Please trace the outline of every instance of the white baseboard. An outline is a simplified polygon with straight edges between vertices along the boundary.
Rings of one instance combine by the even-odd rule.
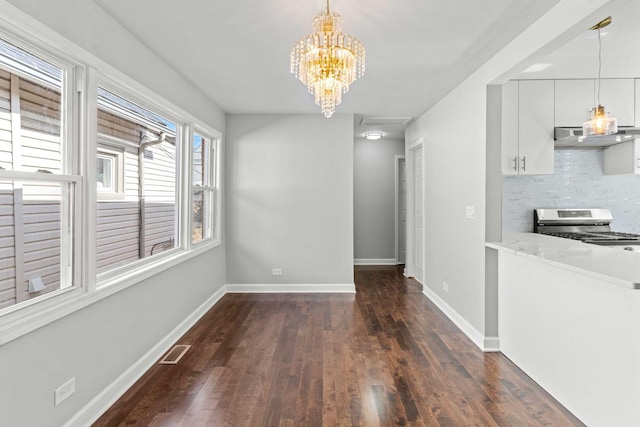
[[[397,260],[392,258],[393,259],[354,259],[354,265],[397,265]]]
[[[469,337],[474,344],[484,352],[495,351],[499,351],[499,342],[497,337],[486,337],[476,329],[465,319],[439,296],[425,285],[423,285],[423,294],[428,298],[454,323],[463,333]]]
[[[212,307],[227,293],[224,285],[192,313],[171,332],[159,342],[107,387],[64,424],[65,427],[82,427],[90,425],[94,422],[108,409],[143,375],[151,368],[162,355],[166,353],[177,340],[185,333]]]
[[[227,284],[225,288],[227,293],[355,293],[355,284]]]

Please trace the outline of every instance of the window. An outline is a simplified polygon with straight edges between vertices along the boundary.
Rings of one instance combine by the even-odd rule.
[[[110,155],[98,153],[97,158],[97,184],[98,192],[115,192],[115,167],[116,159]]]
[[[178,160],[180,151],[178,126],[171,121],[115,93],[98,88],[98,120],[97,181],[98,185],[97,222],[97,272],[102,273],[133,264],[143,259],[156,256],[175,247],[179,241],[178,230],[179,205],[178,200]],[[121,145],[122,151],[109,150],[104,147],[105,141]],[[105,195],[116,193],[119,188],[121,199],[109,200]],[[123,186],[117,188],[119,181]]]
[[[74,285],[73,245],[75,225],[74,204],[75,194],[80,178],[74,174],[73,163],[67,160],[72,147],[65,116],[68,101],[66,80],[70,70],[8,42],[0,40],[0,310]]]
[[[16,338],[186,260],[220,243],[220,210],[218,182],[218,145],[222,135],[204,125],[194,125],[190,115],[83,51],[54,36],[41,49],[36,38],[11,25],[13,31],[32,41],[28,45],[8,34],[0,22],[0,196],[0,343]],[[120,80],[112,80],[110,75],[117,75]]]
[[[194,132],[192,140],[192,240],[195,243],[214,238],[216,229],[217,213],[215,208],[216,204],[216,185],[215,172],[216,158],[215,139]]]
[[[97,192],[98,200],[113,199],[120,199],[124,198],[124,148],[116,148],[105,145],[102,141],[99,141],[97,152],[96,172]]]

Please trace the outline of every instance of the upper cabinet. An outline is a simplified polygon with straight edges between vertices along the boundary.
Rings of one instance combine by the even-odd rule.
[[[618,126],[634,126],[635,112],[635,83],[634,79],[602,79],[600,91],[600,104],[604,105],[607,112],[611,117],[615,117],[618,121]],[[596,93],[596,97],[595,102],[598,103],[597,94],[597,82],[595,83]]]
[[[590,111],[598,102],[598,82],[594,79],[579,79],[575,80],[531,80],[509,81],[502,88],[502,175],[526,175],[553,174],[554,166],[554,127],[579,127],[590,118]],[[601,79],[600,84],[600,104],[604,105],[607,112],[618,120],[618,126],[640,126],[640,89],[636,95],[636,85],[640,83],[640,79]],[[640,147],[636,144],[628,144],[627,146],[609,150],[605,154],[606,173],[638,173],[638,163],[640,156]],[[635,149],[628,162],[624,160],[631,151]]]
[[[598,104],[598,82],[594,79],[583,79],[579,80],[555,80],[555,127],[579,127],[590,118],[591,109]],[[605,106],[607,113],[618,120],[618,126],[632,126],[636,123],[640,123],[635,121],[635,84],[634,79],[601,79],[600,84],[600,104]]]
[[[640,79],[635,79],[635,87],[638,89],[635,94],[635,121],[634,119],[635,126],[639,126],[640,128]]]
[[[511,81],[503,85],[502,120],[502,174],[507,175],[528,175],[553,174],[554,164],[554,141],[553,137],[554,117],[554,82],[550,80],[532,80],[528,81]]]
[[[555,80],[555,127],[571,127],[580,126],[590,118],[590,112],[594,105],[594,79],[587,79],[583,80]]]

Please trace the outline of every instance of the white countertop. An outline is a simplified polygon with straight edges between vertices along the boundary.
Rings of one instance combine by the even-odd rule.
[[[570,239],[547,236],[533,233],[504,234],[502,242],[486,242],[487,247],[505,251],[536,260],[551,265],[597,278],[628,288],[640,289],[640,253],[636,253],[617,248],[613,248],[584,243]]]

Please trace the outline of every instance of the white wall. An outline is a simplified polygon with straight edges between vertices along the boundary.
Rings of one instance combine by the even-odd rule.
[[[232,284],[353,284],[353,116],[338,114],[327,120],[320,114],[307,115],[229,115],[227,119],[227,281]],[[282,268],[283,276],[272,276],[272,268]]]
[[[448,309],[458,324],[480,347],[485,347],[485,340],[492,338],[496,331],[487,336],[485,325],[495,319],[495,313],[485,313],[485,305],[495,309],[495,301],[486,301],[487,297],[495,298],[495,292],[485,293],[485,204],[488,196],[485,184],[487,177],[486,165],[487,145],[487,85],[508,78],[511,73],[525,68],[537,58],[562,44],[585,29],[594,17],[606,12],[606,8],[600,9],[604,4],[616,2],[594,1],[562,0],[544,16],[516,38],[507,46],[415,122],[406,132],[406,140],[408,145],[424,137],[425,209],[425,284],[441,305]],[[475,206],[475,220],[465,219],[465,206]],[[442,282],[448,282],[448,293],[443,290]],[[492,155],[496,155],[496,150],[491,150]],[[407,259],[412,259],[408,252]]]
[[[364,139],[356,139],[354,149],[354,247],[354,259],[359,260],[387,260],[395,258],[395,155],[404,155],[404,139],[384,139],[376,141],[371,141]]]
[[[2,0],[13,4],[30,16],[43,23],[72,42],[126,74],[133,79],[219,130],[224,131],[224,114],[213,101],[203,96],[201,92],[154,54],[136,38],[121,26],[92,1],[64,0],[49,1],[35,0]]]
[[[225,247],[221,246],[74,313],[0,347],[0,424],[10,426],[53,426],[62,425],[121,375],[225,284]],[[217,129],[224,131],[224,113],[125,31],[91,1],[62,1],[10,0],[18,7],[93,54]],[[72,377],[76,378],[76,393],[57,407],[53,407],[53,390]],[[6,12],[7,4],[0,4]],[[184,280],[191,277],[200,280]]]

